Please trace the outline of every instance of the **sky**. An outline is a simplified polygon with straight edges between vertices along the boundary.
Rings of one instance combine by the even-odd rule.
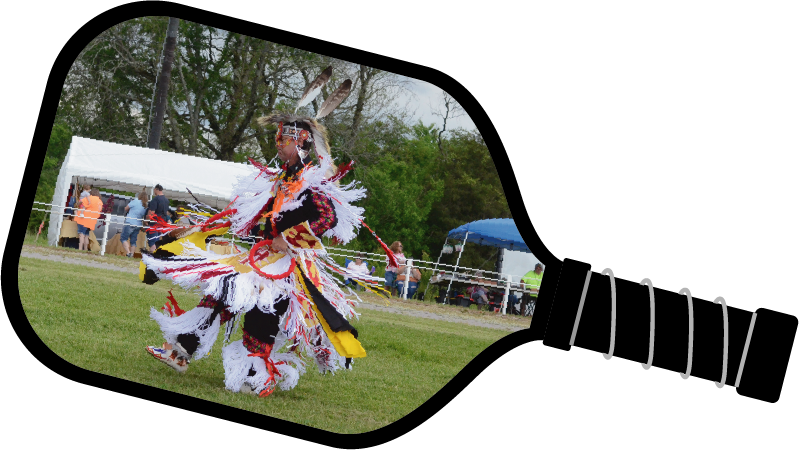
[[[411,93],[400,96],[397,102],[403,104],[410,99],[411,101],[411,107],[415,109],[414,119],[421,119],[424,124],[435,123],[439,128],[444,125],[442,117],[434,115],[435,112],[443,110],[443,99],[442,90],[438,87],[425,81],[399,75],[402,78],[409,81]],[[464,111],[461,116],[448,120],[447,129],[462,128],[472,130],[476,128],[470,117]]]

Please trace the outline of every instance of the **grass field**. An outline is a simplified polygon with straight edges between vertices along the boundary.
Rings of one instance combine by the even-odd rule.
[[[354,361],[354,371],[339,371],[336,375],[321,376],[312,361],[296,388],[290,391],[277,391],[268,398],[257,398],[224,390],[221,351],[222,332],[211,354],[201,361],[194,361],[186,374],[181,375],[154,360],[143,348],[147,345],[160,344],[163,340],[157,326],[148,316],[150,306],[161,307],[171,285],[163,281],[151,286],[140,283],[136,275],[21,257],[18,271],[20,296],[28,319],[45,344],[65,360],[85,369],[338,433],[359,433],[381,428],[407,415],[439,390],[471,360],[484,349],[510,332],[360,308],[361,319],[353,323],[369,356]],[[172,289],[181,308],[189,309],[197,303],[198,296]],[[342,420],[342,411],[347,411],[346,420]]]

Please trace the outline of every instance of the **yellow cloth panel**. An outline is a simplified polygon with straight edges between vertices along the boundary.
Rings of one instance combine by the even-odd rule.
[[[329,339],[339,354],[348,358],[361,358],[366,356],[366,351],[350,331],[337,332],[333,332],[318,309],[315,303],[311,303],[316,314],[315,314]],[[306,293],[310,298],[310,294],[305,286],[300,274],[297,274],[300,281]],[[313,272],[317,270],[313,261],[311,264]],[[298,270],[303,270],[299,267],[305,264],[298,263]],[[321,293],[321,283],[317,288]]]
[[[310,224],[306,221],[287,229],[281,233],[285,241],[294,247],[305,249],[309,249],[320,250],[324,248],[320,240],[311,231]]]
[[[233,246],[228,245],[226,246],[214,244],[210,244],[210,251],[211,251],[220,255],[232,254],[236,254],[236,252]]]
[[[314,310],[318,319],[322,325],[325,332],[331,342],[339,354],[345,357],[352,358],[361,358],[366,356],[366,351],[350,331],[337,332],[333,332],[330,328],[317,308],[315,304],[311,304]]]
[[[205,232],[197,232],[168,244],[158,247],[176,255],[180,255],[183,250],[182,242],[190,242],[200,248],[205,248],[205,238],[211,235],[218,235],[226,233],[229,228],[223,228]],[[139,277],[140,281],[143,281],[146,270],[146,266],[142,260],[139,267]]]

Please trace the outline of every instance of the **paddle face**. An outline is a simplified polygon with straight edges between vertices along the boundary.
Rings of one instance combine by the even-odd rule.
[[[390,302],[356,287],[350,298],[362,297],[363,303],[353,303],[361,318],[349,318],[367,355],[332,375],[320,375],[313,359],[307,359],[297,387],[261,399],[225,390],[222,348],[241,339],[244,314],[228,321],[230,336],[222,326],[217,341],[206,358],[190,362],[186,373],[178,374],[154,355],[169,356],[169,352],[145,351],[146,346],[160,347],[165,338],[147,314],[189,314],[201,301],[197,291],[184,292],[165,279],[149,286],[138,281],[138,267],[125,258],[64,253],[78,264],[42,260],[40,249],[24,247],[19,266],[19,302],[17,330],[33,353],[56,372],[81,382],[331,445],[350,445],[323,432],[358,434],[384,428],[389,434],[361,438],[364,445],[395,437],[418,425],[448,402],[484,368],[510,349],[531,339],[528,330],[547,264],[555,261],[538,241],[521,203],[510,166],[495,131],[483,121],[485,113],[463,87],[440,73],[268,29],[269,42],[246,36],[267,36],[266,30],[236,22],[225,31],[224,22],[190,21],[191,14],[182,16],[180,46],[172,75],[173,105],[162,136],[162,148],[177,153],[232,159],[219,145],[207,145],[184,134],[194,126],[204,127],[226,115],[247,125],[249,118],[235,116],[229,85],[238,81],[229,73],[236,64],[264,67],[286,58],[295,65],[252,84],[241,84],[257,100],[257,110],[266,112],[266,106],[290,108],[289,98],[304,86],[303,71],[315,70],[335,55],[334,85],[348,76],[368,84],[366,94],[401,96],[391,86],[412,90],[421,83],[406,77],[430,80],[444,89],[437,112],[447,117],[447,131],[427,125],[407,125],[395,117],[378,115],[369,105],[357,116],[358,92],[345,101],[342,114],[327,118],[337,164],[355,159],[355,169],[341,183],[362,182],[370,196],[356,204],[364,208],[364,221],[385,243],[422,270],[416,285],[402,283]],[[69,61],[53,74],[50,84],[70,87],[45,99],[43,110],[64,119],[53,128],[40,125],[34,140],[52,155],[66,157],[75,185],[90,183],[117,197],[107,216],[129,204],[142,185],[131,174],[115,178],[113,171],[125,165],[112,158],[131,158],[146,127],[136,114],[103,110],[113,118],[56,110],[70,92],[77,107],[117,101],[113,95],[141,97],[133,108],[144,108],[153,86],[123,70],[106,79],[102,76],[120,50],[118,37],[125,36],[153,60],[161,48],[142,35],[160,36],[167,20],[147,17],[125,22],[107,31],[70,42],[62,55]],[[334,261],[346,269],[358,250],[375,278],[385,278],[386,262],[372,236],[365,231],[349,248],[324,240]],[[268,162],[276,153],[269,129],[249,127],[249,140],[240,140],[234,150]],[[172,200],[194,199],[219,210],[225,207],[199,184],[188,191],[165,180],[155,180],[165,185],[164,195]],[[28,209],[66,208],[79,192],[66,190],[66,199],[46,200],[44,206],[24,197],[14,220],[20,233],[29,226]],[[69,245],[80,230],[65,218],[42,213],[36,220],[61,221],[61,227],[43,226],[51,235],[39,239]],[[33,154],[24,182],[31,194],[49,175],[58,175]],[[224,52],[210,76],[197,67],[212,60],[214,50],[195,50],[208,42],[230,45],[229,54],[247,55],[244,63]],[[115,226],[107,225],[89,234],[108,253],[120,248]],[[182,117],[199,91],[208,109],[198,123]],[[208,246],[218,253],[247,251],[247,245],[223,237]],[[203,180],[218,193],[238,180],[221,175]],[[484,217],[512,219],[518,216],[510,231],[507,222],[467,226]],[[181,173],[180,158],[151,170]],[[89,134],[87,119],[98,138],[92,142],[71,140],[72,135]],[[81,89],[102,78],[107,82],[104,93]],[[113,271],[96,272],[84,266],[100,262]],[[368,280],[338,288],[349,294],[357,284],[371,285]],[[319,401],[330,409],[309,416]],[[102,175],[101,151],[111,152]],[[113,135],[122,136],[120,144],[103,143]],[[352,418],[337,418],[340,410],[352,411]],[[219,144],[231,136],[221,134],[211,139]],[[454,250],[438,255],[444,243]],[[471,114],[462,115],[454,98]],[[94,31],[102,17],[85,29]],[[243,27],[247,35],[230,35]],[[464,227],[449,240],[449,232]],[[63,288],[76,283],[76,292]],[[256,69],[247,76],[262,76]]]

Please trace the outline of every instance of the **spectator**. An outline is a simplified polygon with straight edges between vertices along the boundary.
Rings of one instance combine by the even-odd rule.
[[[90,195],[90,191],[93,185],[87,184],[82,185],[82,191],[79,197],[73,196],[72,203],[69,207],[76,208],[80,207],[80,203],[84,198],[88,198]],[[74,217],[71,217],[71,220],[74,220]]]
[[[144,217],[146,210],[144,206],[147,202],[147,193],[143,190],[138,197],[130,202],[125,208],[126,213],[127,213],[124,226],[120,237],[127,257],[132,257],[136,248],[139,231],[142,225],[142,218]],[[128,241],[130,238],[130,244]]]
[[[68,220],[74,220],[74,209],[76,205],[76,193],[74,184],[70,184],[70,188],[68,192],[67,205],[65,209],[65,215]]]
[[[539,290],[543,276],[543,265],[538,262],[535,266],[534,271],[528,272],[521,280],[526,289],[535,289],[536,293],[532,294],[525,292],[523,295],[520,309],[523,316],[528,315],[528,311],[532,315],[537,299],[537,291]]]
[[[396,289],[397,268],[388,265],[388,256],[386,256],[386,262],[387,264],[385,276],[386,282],[385,286],[390,290],[392,296],[396,294]],[[398,265],[404,264],[406,259],[402,252],[403,248],[401,241],[395,241],[389,247],[397,261]]]
[[[470,286],[466,291],[469,295],[469,297],[473,302],[477,303],[477,311],[483,311],[483,305],[488,305],[488,292],[483,284],[486,284],[486,280],[483,276],[483,272],[478,270],[474,274],[474,278],[472,279],[476,284],[474,286]]]
[[[85,198],[91,196],[90,192],[92,188],[92,185],[88,184],[84,184],[86,185],[83,185],[83,190],[80,195],[80,197],[78,201],[79,202]]]
[[[170,222],[169,209],[169,200],[164,196],[163,187],[158,183],[154,188],[154,196],[152,200],[150,200],[146,214],[146,217],[150,226],[155,225],[155,216],[159,217],[166,222]],[[160,233],[148,229],[147,236],[150,252],[155,252]]]
[[[508,298],[508,302],[507,307],[509,314],[516,314],[518,315],[522,313],[517,311],[517,305],[520,301],[519,298],[520,296],[518,292],[511,292]]]
[[[483,311],[483,305],[488,305],[488,295],[484,287],[478,284],[479,285],[475,286],[471,296],[469,297],[477,303],[477,311]],[[485,283],[485,280],[482,278],[478,278],[477,281],[479,283]]]
[[[89,196],[83,197],[80,201],[80,207],[76,214],[75,222],[77,222],[79,245],[78,249],[90,251],[90,243],[89,236],[90,230],[94,230],[103,205],[100,196],[99,189],[92,188]]]
[[[363,254],[358,254],[355,259],[348,264],[347,268],[352,274],[356,279],[360,279],[365,276],[369,275],[369,270],[367,264],[363,260]],[[356,283],[356,289],[360,290],[364,289]]]
[[[471,296],[476,288],[476,284],[472,284],[474,285],[471,285],[465,289],[465,294],[471,298]],[[482,276],[482,272],[478,270],[474,272],[473,277],[471,280],[476,283],[478,278]]]
[[[421,279],[421,274],[418,268],[412,266],[408,286],[407,298],[412,298],[418,288],[418,285]],[[401,297],[406,278],[407,265],[403,264],[399,268],[397,275],[397,294]]]

